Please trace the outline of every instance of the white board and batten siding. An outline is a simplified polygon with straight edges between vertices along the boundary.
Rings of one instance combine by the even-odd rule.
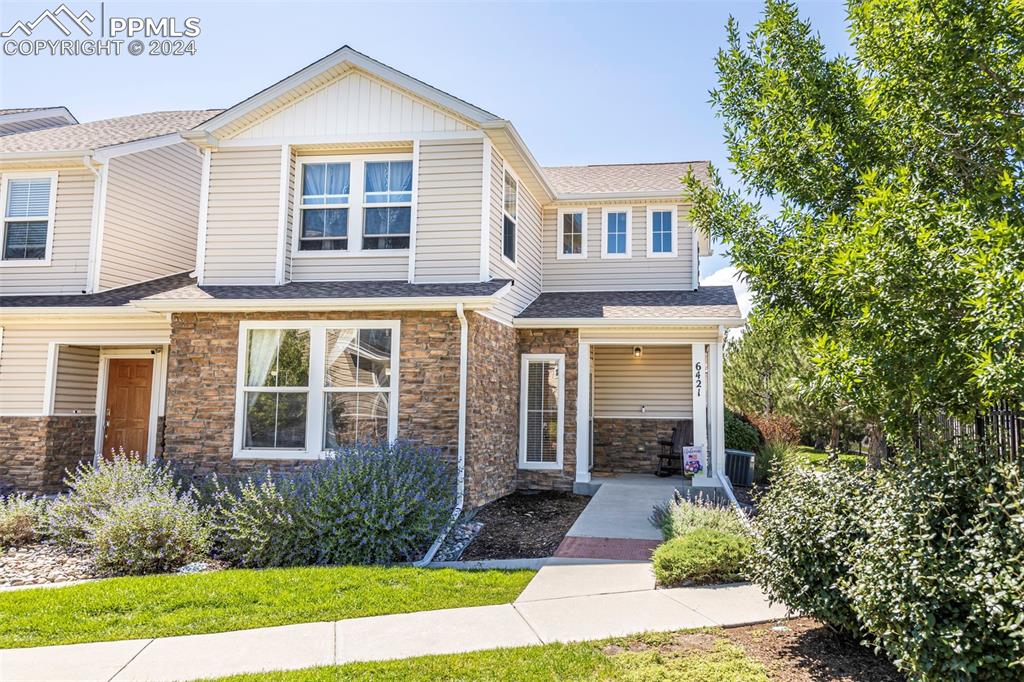
[[[361,135],[463,131],[471,129],[466,123],[364,73],[354,71],[344,75],[304,97],[265,117],[232,137],[239,142],[273,139],[334,136],[338,137]]]
[[[57,361],[56,378],[54,385],[54,414],[63,415],[84,414],[88,415],[95,414],[95,406],[98,377],[100,348],[94,347],[66,345],[59,348]]]
[[[182,143],[110,159],[107,177],[106,209],[104,219],[98,289],[103,290],[190,270],[194,268],[202,163],[199,151],[190,143]]]
[[[479,281],[483,176],[483,141],[479,139],[454,139],[450,140],[423,140],[419,147],[417,196],[416,200],[415,281],[419,283],[436,282],[464,282]]]
[[[210,285],[273,284],[275,280],[278,246],[278,235],[281,162],[281,146],[275,147],[215,150],[211,155],[204,263],[204,283]]]
[[[684,218],[688,213],[688,205],[676,205],[677,222],[675,235],[677,250],[676,257],[647,257],[647,205],[631,205],[631,258],[602,258],[603,205],[587,205],[587,259],[558,259],[558,250],[561,246],[559,226],[557,222],[558,209],[551,207],[544,210],[543,285],[544,291],[658,290],[692,289],[693,247],[692,227]]]
[[[541,271],[543,258],[542,216],[541,206],[526,189],[522,182],[518,183],[516,264],[512,265],[503,258],[503,227],[504,161],[496,150],[492,150],[489,263],[492,278],[513,280],[514,284],[508,294],[495,305],[491,312],[500,320],[508,323],[541,293],[542,281]]]
[[[0,265],[0,295],[77,294],[87,289],[90,249],[90,241],[95,175],[86,168],[68,168],[58,170],[54,215],[52,251],[49,265]]]
[[[595,345],[592,357],[594,380],[594,418],[692,419],[691,347],[687,345],[657,345],[643,346],[641,358],[635,358],[632,345]]]
[[[150,314],[122,318],[74,320],[70,318],[37,319],[18,323],[8,320],[3,322],[3,346],[0,355],[0,415],[42,415],[46,388],[46,379],[50,345],[93,347],[154,347],[168,345],[170,337],[170,321],[162,315]],[[73,378],[71,384],[78,388],[60,395],[64,408],[83,407],[87,399],[82,390],[91,361],[85,362],[81,354],[71,350],[63,365],[65,378]],[[57,357],[59,362],[65,353],[60,353]]]

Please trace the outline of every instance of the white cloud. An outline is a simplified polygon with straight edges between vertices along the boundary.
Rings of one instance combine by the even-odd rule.
[[[729,285],[733,287],[737,302],[742,314],[747,317],[753,307],[753,293],[747,284],[739,276],[738,270],[733,266],[728,266],[714,272],[700,280],[700,285],[716,286]]]

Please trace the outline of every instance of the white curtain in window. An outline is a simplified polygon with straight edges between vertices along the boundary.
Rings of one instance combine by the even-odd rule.
[[[389,164],[386,162],[368,162],[365,166],[365,186],[367,192],[383,192],[388,191]]]
[[[330,196],[345,195],[349,194],[349,163],[338,164],[327,164],[327,171],[326,194]]]
[[[390,169],[390,189],[394,192],[407,192],[412,190],[412,162],[396,162],[391,164]]]
[[[327,337],[329,346],[326,356],[326,375],[325,380],[328,385],[345,385],[344,381],[339,382],[340,377],[334,377],[336,362],[347,352],[353,349],[357,333],[356,329],[338,329],[328,331]],[[354,381],[354,376],[349,378]]]
[[[268,375],[274,364],[283,331],[279,329],[269,329],[265,330],[250,330],[249,335],[248,364],[246,386],[260,386],[277,385],[276,379],[272,384],[268,381]]]
[[[326,168],[325,164],[308,164],[303,166],[303,196],[318,196],[324,194],[325,184],[325,174]]]

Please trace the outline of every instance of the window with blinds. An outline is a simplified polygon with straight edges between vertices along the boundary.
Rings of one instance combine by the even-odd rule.
[[[521,401],[520,466],[524,468],[556,468],[561,466],[562,452],[564,401],[564,355],[524,355],[522,360]]]
[[[46,259],[50,228],[52,223],[54,179],[50,174],[46,176],[16,177],[6,177],[3,189],[3,247],[2,260],[7,261],[29,261]]]

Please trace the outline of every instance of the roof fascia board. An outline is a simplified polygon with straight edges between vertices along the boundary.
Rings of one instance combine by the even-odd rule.
[[[637,199],[677,199],[682,203],[689,203],[689,198],[685,196],[681,190],[659,190],[654,191],[612,192],[582,193],[569,193],[556,195],[552,203],[580,201],[615,201]]]
[[[55,107],[29,111],[11,114],[6,114],[0,115],[0,124],[15,123],[43,118],[56,117],[60,117],[66,120],[70,124],[74,125],[79,123],[77,120],[66,107]]]
[[[12,308],[0,308],[0,324],[15,319],[21,321],[35,318],[42,319],[50,319],[54,316],[82,316],[98,320],[105,317],[116,318],[120,319],[133,316],[151,321],[152,316],[145,314],[148,312],[129,306],[27,306]]]
[[[362,54],[349,47],[345,46],[272,85],[246,99],[196,127],[192,130],[212,134],[240,118],[253,112],[310,79],[345,63],[394,84],[476,123],[494,120],[494,115],[482,110]]]
[[[87,149],[72,149],[70,150],[34,151],[30,152],[0,152],[0,165],[8,163],[21,162],[51,161],[56,162],[75,162],[76,165],[80,165],[83,161],[83,157],[91,155],[91,150]]]
[[[746,318],[722,317],[704,317],[700,318],[547,318],[515,318],[512,325],[517,328],[579,328],[602,327],[675,327],[708,326],[741,327],[746,323]]]
[[[184,141],[181,135],[177,133],[171,133],[163,135],[112,145],[100,148],[93,153],[93,158],[98,162],[103,163],[112,158],[155,149],[179,143]]]
[[[481,123],[481,127],[491,138],[505,136],[519,155],[520,155],[526,170],[534,177],[543,195],[538,202],[542,205],[553,200],[556,196],[554,191],[532,153],[526,145],[511,122],[503,119],[499,119],[489,122]],[[512,160],[505,158],[506,163],[510,163]]]
[[[461,297],[457,296],[433,297],[356,298],[276,299],[191,300],[181,299],[151,300],[143,299],[130,302],[135,308],[157,312],[183,312],[216,311],[229,312],[264,311],[375,310],[451,310],[461,303],[465,309],[477,310],[492,307],[497,295],[487,296]]]
[[[363,134],[271,137],[267,138],[227,139],[219,141],[218,148],[244,148],[277,147],[287,144],[293,147],[300,147],[306,145],[337,145],[356,144],[365,145],[399,143],[404,143],[409,145],[418,140],[469,140],[482,139],[485,134],[477,130],[457,131],[378,133]]]

